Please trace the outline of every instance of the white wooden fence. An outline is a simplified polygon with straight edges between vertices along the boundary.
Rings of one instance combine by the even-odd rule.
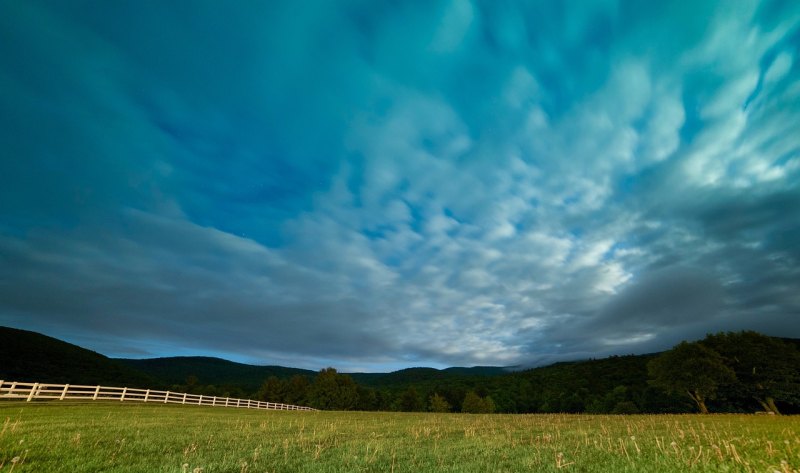
[[[153,403],[174,404],[277,410],[316,411],[309,407],[244,399],[203,395],[135,388],[61,384],[29,383],[0,380],[0,400],[9,399],[23,399],[29,402],[35,399],[56,400],[63,400],[147,402]]]

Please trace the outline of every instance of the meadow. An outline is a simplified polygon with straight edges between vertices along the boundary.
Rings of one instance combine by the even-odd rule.
[[[0,407],[0,472],[178,472],[183,473],[252,472],[563,472],[796,472],[800,467],[800,418],[791,416],[719,415],[637,415],[623,416],[559,415],[496,415],[335,412],[290,412],[125,403],[39,403],[1,402]]]

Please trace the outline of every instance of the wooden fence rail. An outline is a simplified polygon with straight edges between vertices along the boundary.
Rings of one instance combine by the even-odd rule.
[[[244,399],[183,393],[177,392],[118,387],[61,384],[29,383],[0,380],[0,400],[7,399],[24,399],[29,402],[35,399],[56,400],[96,400],[158,403],[258,409],[278,410],[316,411],[309,407]]]

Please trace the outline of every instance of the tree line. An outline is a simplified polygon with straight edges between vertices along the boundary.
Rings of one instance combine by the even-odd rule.
[[[491,376],[453,376],[438,378],[411,370],[401,381],[388,385],[366,386],[333,368],[326,368],[312,376],[297,374],[286,379],[270,375],[256,392],[243,393],[235,386],[202,386],[195,380],[177,388],[209,395],[252,396],[261,400],[309,406],[327,410],[404,411],[410,412],[525,413],[614,413],[751,412],[758,411],[800,413],[800,354],[796,344],[752,332],[713,334],[698,342],[683,342],[662,354],[617,356],[597,360],[557,363],[549,366]]]
[[[454,406],[443,396],[435,392],[426,396],[419,392],[412,384],[401,391],[381,390],[358,385],[351,376],[337,372],[335,368],[327,368],[320,371],[312,381],[303,376],[297,375],[287,380],[282,380],[274,376],[268,378],[256,394],[258,400],[267,400],[295,404],[305,404],[322,410],[370,410],[420,412],[424,411],[439,412],[450,412],[456,409],[461,412],[474,413],[494,413],[495,407],[490,395],[480,396],[474,391],[468,391],[461,402]]]

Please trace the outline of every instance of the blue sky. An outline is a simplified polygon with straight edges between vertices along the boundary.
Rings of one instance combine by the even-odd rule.
[[[262,364],[378,371],[410,366],[531,365],[559,360],[656,351],[715,331],[747,329],[800,338],[800,4],[792,1],[394,1],[110,2],[10,0],[0,7],[0,324],[39,331],[115,356],[138,357],[203,354]]]

